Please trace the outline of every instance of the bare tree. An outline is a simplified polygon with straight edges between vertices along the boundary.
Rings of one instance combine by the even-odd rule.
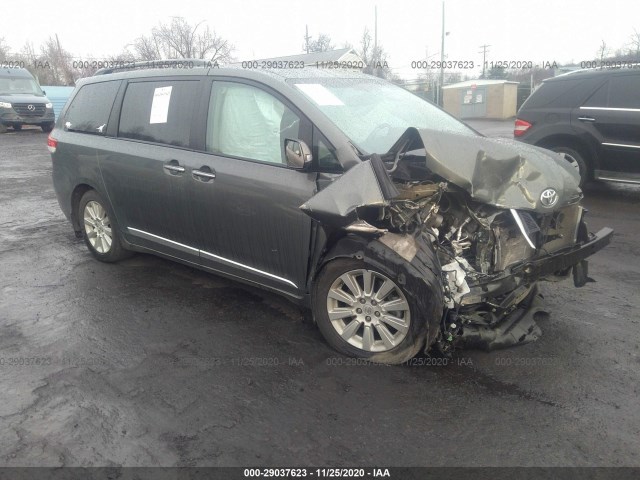
[[[630,49],[630,53],[635,55],[636,59],[640,59],[640,32],[636,29],[634,27],[634,32],[631,36]]]
[[[311,52],[322,52],[332,50],[334,49],[329,35],[322,33],[321,32],[315,40],[313,39],[310,40],[308,46],[308,50],[311,54]]]
[[[183,17],[173,17],[170,23],[162,24],[152,29],[151,35],[138,37],[133,44],[136,56],[144,60],[191,58],[205,59],[214,62],[227,63],[233,60],[234,46],[227,40],[219,36],[202,22],[192,26]]]
[[[149,61],[154,60],[161,59],[162,55],[157,37],[153,36],[144,36],[144,35],[134,40],[133,47],[139,60],[145,60]]]
[[[610,54],[610,48],[609,48],[604,40],[603,39],[597,53],[601,66],[605,58],[607,58]]]
[[[40,47],[38,52],[31,42],[27,42],[19,53],[12,55],[12,60],[23,62],[28,70],[38,79],[40,84],[45,85],[66,85],[71,86],[75,84],[76,76],[80,76],[79,71],[72,68],[72,55],[64,49],[57,36],[50,36]]]
[[[56,34],[55,38],[50,36],[41,47],[41,58],[40,62],[44,65],[48,64],[48,67],[40,68],[44,74],[51,73],[53,82],[48,84],[52,85],[64,85],[71,86],[75,84],[74,71],[72,68],[72,55],[63,48]]]
[[[487,74],[487,78],[490,79],[506,79],[508,75],[508,72],[506,72],[506,67],[502,66],[495,66],[488,70]]]
[[[366,65],[362,72],[385,79],[396,80],[388,64],[387,55],[383,48],[379,45],[373,45],[371,36],[367,28],[365,27],[361,38],[359,54],[365,64]]]
[[[8,59],[9,55],[9,51],[8,47],[5,42],[4,37],[0,37],[0,61],[5,61]]]

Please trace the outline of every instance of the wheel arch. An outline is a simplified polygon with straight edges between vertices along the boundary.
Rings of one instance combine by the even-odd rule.
[[[86,192],[92,190],[98,191],[95,187],[87,183],[81,183],[76,185],[71,194],[70,203],[71,201],[71,220],[76,236],[81,236],[82,227],[79,222],[78,217],[78,212],[80,201]]]
[[[551,149],[555,147],[563,147],[572,148],[581,154],[588,167],[590,175],[592,175],[593,171],[599,163],[597,150],[588,142],[578,138],[574,135],[564,134],[554,134],[537,141],[535,145],[544,148]]]
[[[444,311],[444,293],[441,267],[434,247],[425,235],[403,235],[388,233],[381,236],[370,237],[354,234],[347,234],[337,239],[317,263],[315,274],[315,280],[329,262],[338,259],[354,259],[363,261],[366,265],[377,269],[391,278],[395,278],[402,287],[406,295],[411,296],[418,309],[418,314],[425,317],[427,327],[425,337],[427,349],[436,339]],[[387,241],[384,236],[391,236],[395,239],[405,239],[412,247],[409,253],[397,247],[392,247],[392,242]],[[424,295],[427,291],[431,295]]]

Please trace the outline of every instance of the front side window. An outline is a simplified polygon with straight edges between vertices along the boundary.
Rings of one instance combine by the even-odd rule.
[[[284,139],[298,140],[300,133],[300,118],[274,96],[254,86],[230,82],[214,82],[209,107],[206,143],[207,151],[222,155],[242,158],[277,164],[286,164],[284,149]]]
[[[94,83],[85,85],[79,90],[69,106],[64,117],[63,126],[66,130],[71,131],[101,135],[106,134],[106,128],[115,97],[121,81],[108,81],[106,82]]]
[[[333,149],[329,146],[330,144],[322,134],[316,130],[314,133],[314,156],[317,160],[318,168],[324,172],[341,172],[343,169]]]
[[[120,137],[187,148],[190,144],[191,123],[194,110],[198,84],[198,80],[180,80],[178,81],[153,81],[130,83],[127,87],[121,111],[118,135]]]

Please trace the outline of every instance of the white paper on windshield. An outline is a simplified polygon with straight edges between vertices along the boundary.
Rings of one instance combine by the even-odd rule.
[[[151,108],[149,124],[166,123],[168,114],[172,89],[172,85],[167,87],[160,87],[155,89]]]
[[[326,88],[322,85],[305,83],[306,84],[294,84],[299,89],[315,102],[318,106],[337,105],[344,105],[342,101]]]

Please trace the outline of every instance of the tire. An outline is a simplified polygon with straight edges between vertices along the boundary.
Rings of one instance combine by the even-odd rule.
[[[78,220],[82,230],[82,236],[91,254],[100,261],[109,263],[118,261],[128,257],[132,254],[129,251],[125,250],[119,236],[119,230],[113,214],[108,205],[97,192],[93,190],[89,190],[82,196],[77,210]]]
[[[0,124],[0,134],[6,133],[8,129],[7,128],[4,124]]]
[[[337,259],[328,263],[320,273],[315,284],[312,305],[314,317],[323,336],[334,349],[347,356],[366,359],[377,363],[400,364],[414,357],[424,345],[426,333],[426,320],[419,315],[410,295],[406,294],[401,285],[389,275],[367,265],[362,261],[347,259]],[[373,280],[369,295],[363,294],[364,280],[369,274]],[[393,302],[395,310],[385,309],[384,305]],[[352,291],[360,289],[360,295]],[[393,320],[384,314],[393,315]],[[376,299],[376,294],[384,295]]]
[[[575,160],[576,164],[577,163],[581,179],[580,182],[580,187],[581,187],[592,178],[592,173],[587,162],[582,154],[573,148],[560,146],[557,147],[552,147],[551,150],[558,153],[562,153],[569,157],[570,160]]]
[[[23,126],[21,125],[23,124],[13,124],[12,127],[14,131],[21,131]]]
[[[54,124],[52,123],[41,124],[41,128],[44,133],[49,133],[53,130],[54,126]]]

